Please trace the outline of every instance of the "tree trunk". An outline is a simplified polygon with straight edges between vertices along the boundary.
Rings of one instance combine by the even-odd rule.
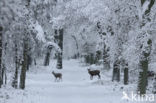
[[[109,58],[108,51],[106,47],[106,44],[104,42],[103,55],[103,66],[104,70],[109,70],[110,69],[110,65]]]
[[[48,66],[50,62],[50,58],[52,47],[50,44],[47,49],[47,51],[44,62],[44,66]]]
[[[7,83],[7,75],[5,71],[5,86]]]
[[[3,63],[2,65],[2,85],[4,81],[4,79],[5,67]]]
[[[34,65],[37,65],[36,59],[34,57]]]
[[[143,56],[140,58],[140,64],[139,62],[141,71],[139,74],[138,90],[140,93],[140,95],[142,95],[146,94],[146,88],[148,83],[147,74],[148,68],[149,58],[151,51],[152,41],[150,38],[147,42],[147,46],[145,48],[144,45],[141,47],[144,47],[141,55]],[[155,0],[151,0],[148,2],[150,2],[147,9],[145,11],[142,15],[142,19],[143,18],[141,26],[140,26],[141,28],[145,26],[148,21],[149,23],[150,19],[150,18],[148,14],[150,13],[151,9],[153,6],[155,2]],[[145,4],[146,0],[142,0],[140,1],[141,3],[142,8]]]
[[[5,85],[7,84],[7,77],[6,72],[6,68],[5,64],[3,64],[2,69],[2,84],[6,84]]]
[[[124,84],[127,85],[128,83],[129,74],[128,69],[128,64],[126,64],[126,67],[124,69]]]
[[[58,53],[57,64],[57,69],[62,69],[62,53]]]
[[[45,58],[44,66],[48,66],[49,64],[50,54],[51,53],[47,52]]]
[[[25,89],[25,81],[26,77],[27,63],[28,65],[27,60],[28,59],[27,56],[28,58],[27,54],[28,44],[26,42],[28,41],[24,40],[24,44],[23,57],[22,68],[20,76],[20,87],[21,89]]]
[[[17,88],[18,84],[18,72],[19,66],[18,57],[18,53],[17,55],[18,48],[15,40],[15,71],[12,83],[12,87],[15,88]]]
[[[138,90],[140,93],[140,95],[146,94],[146,88],[148,83],[148,79],[147,75],[149,60],[150,53],[151,51],[152,41],[150,38],[147,42],[148,46],[143,48],[147,48],[145,49],[143,49],[142,56],[140,62],[140,68],[141,70],[139,74]],[[147,51],[145,50],[147,49]]]
[[[113,73],[112,81],[116,81],[119,82],[120,80],[120,64],[118,60],[117,60],[114,62]]]
[[[12,87],[17,89],[18,83],[18,67],[16,66],[16,67],[13,79],[12,86]],[[16,65],[18,64],[14,64]]]
[[[3,83],[2,70],[2,35],[3,27],[0,26],[0,89]]]
[[[148,64],[148,60],[147,59],[143,61],[140,61],[141,65],[140,63],[140,66],[142,70],[139,74],[139,81],[138,90],[140,93],[141,94],[146,94],[147,80],[148,82],[147,78]]]
[[[58,53],[57,64],[57,69],[62,69],[63,67],[62,66],[63,52],[63,29],[59,29],[58,43],[59,47],[60,47],[61,51],[62,52]]]
[[[155,77],[153,85],[153,93],[156,94],[156,77]]]
[[[27,65],[27,69],[28,71],[32,63],[32,58],[30,53],[26,54],[28,55],[27,60],[28,60],[27,63],[28,63]],[[31,52],[30,50],[29,52]]]

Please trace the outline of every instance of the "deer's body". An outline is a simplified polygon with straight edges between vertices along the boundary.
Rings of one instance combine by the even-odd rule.
[[[53,70],[52,73],[54,75],[55,79],[55,81],[60,80],[58,81],[62,80],[62,74],[60,73],[55,73]]]
[[[100,73],[100,71],[98,70],[92,70],[88,69],[88,73],[90,74],[90,78],[92,81],[93,77],[94,76],[98,76],[99,80],[101,78]]]

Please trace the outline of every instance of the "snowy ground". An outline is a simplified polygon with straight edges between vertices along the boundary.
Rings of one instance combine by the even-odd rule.
[[[54,77],[51,73],[52,70],[56,70],[55,68],[56,64],[54,61],[50,61],[54,63],[51,63],[49,67],[45,67],[41,65],[35,66],[37,67],[32,67],[31,71],[27,72],[26,88],[23,92],[23,90],[16,90],[10,87],[5,87],[0,90],[0,103],[134,103],[134,102],[120,99],[122,98],[122,92],[125,91],[132,91],[135,85],[123,86],[122,83],[118,84],[119,83],[112,83],[111,80],[111,73],[108,73],[103,75],[101,80],[98,80],[96,77],[93,81],[89,80],[89,76],[87,72],[87,67],[83,67],[77,62],[79,61],[71,60],[69,61],[64,61],[64,66],[63,70],[57,70],[58,72],[62,72],[63,76],[63,81],[61,82],[54,82]]]

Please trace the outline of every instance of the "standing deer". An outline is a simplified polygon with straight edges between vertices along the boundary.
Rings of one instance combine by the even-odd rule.
[[[99,80],[101,78],[100,73],[100,71],[98,70],[92,70],[88,69],[88,73],[90,74],[90,78],[92,81],[93,77],[94,76],[98,76]]]
[[[62,80],[62,74],[60,73],[55,73],[53,70],[52,73],[54,75],[55,79],[55,81],[60,80],[58,81]]]

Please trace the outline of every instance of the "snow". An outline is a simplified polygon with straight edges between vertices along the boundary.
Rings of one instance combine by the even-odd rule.
[[[61,50],[59,46],[57,46],[59,45],[53,42],[47,42],[45,45],[47,46],[45,47],[52,46],[56,51],[61,52]]]
[[[44,31],[42,27],[41,28],[41,24],[40,26],[39,24],[36,20],[35,27],[34,25],[36,32],[37,30],[37,36],[36,36],[38,40],[45,42]]]
[[[146,0],[142,8],[143,9],[142,12],[142,16],[148,8],[148,7],[150,3],[151,2],[147,0],[147,2]]]
[[[56,61],[52,60],[50,64],[51,65],[46,67],[41,64],[40,64],[36,66],[32,66],[29,72],[27,73],[26,86],[25,90],[20,90],[18,89],[16,90],[10,87],[4,87],[4,88],[0,90],[0,103],[127,103],[125,102],[131,103],[135,103],[133,102],[120,99],[122,98],[122,92],[125,91],[130,91],[136,85],[132,84],[129,84],[129,86],[125,86],[121,83],[115,83],[111,82],[111,71],[106,73],[102,75],[102,80],[98,80],[95,76],[94,80],[89,80],[89,75],[87,71],[87,67],[81,67],[80,63],[78,61],[74,60],[64,60],[64,66],[63,70],[56,70],[55,65],[56,67]],[[51,73],[53,69],[56,72],[61,72],[63,75],[63,81],[61,82],[54,82],[54,77]],[[120,89],[124,87],[124,90]]]

